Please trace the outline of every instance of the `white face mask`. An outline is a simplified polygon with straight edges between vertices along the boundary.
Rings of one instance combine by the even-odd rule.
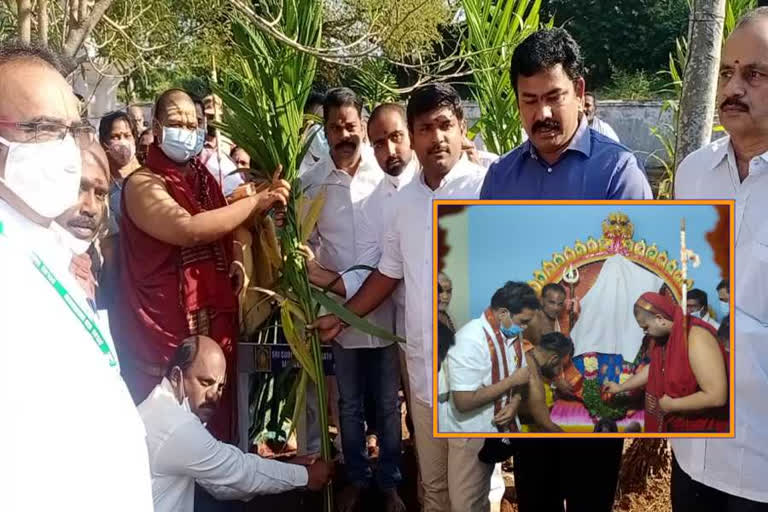
[[[37,143],[26,143],[12,142],[0,137],[0,143],[8,147],[4,175],[0,180],[28,206],[43,218],[54,219],[77,202],[79,193],[82,165],[80,150],[72,136],[68,135],[64,139]]]
[[[199,141],[197,130],[189,130],[181,128],[163,126],[163,139],[160,148],[166,156],[175,162],[181,164],[188,161],[197,155],[198,139]]]
[[[50,225],[50,229],[55,232],[58,237],[60,244],[68,248],[75,255],[81,255],[87,252],[92,243],[92,240],[83,240],[78,238],[73,235],[57,222],[53,221]]]
[[[730,305],[728,301],[720,301],[720,310],[721,314],[723,317],[729,315],[730,311]]]

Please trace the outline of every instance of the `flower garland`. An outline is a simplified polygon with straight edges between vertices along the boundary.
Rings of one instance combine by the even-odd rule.
[[[623,403],[622,397],[616,397],[610,405],[604,402],[602,398],[600,386],[597,379],[585,379],[583,389],[583,396],[584,404],[588,411],[590,416],[602,419],[607,419],[616,421],[624,418],[629,408],[628,405]]]
[[[586,354],[583,359],[584,363],[585,377],[583,385],[583,402],[590,415],[597,418],[617,421],[625,417],[629,408],[625,398],[620,396],[613,398],[611,405],[604,400],[600,384],[597,379],[598,362],[596,354]],[[629,378],[626,365],[620,378],[625,380]]]

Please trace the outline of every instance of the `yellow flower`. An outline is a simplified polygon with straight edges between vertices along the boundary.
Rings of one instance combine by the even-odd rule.
[[[584,359],[584,363],[585,371],[588,372],[593,372],[597,371],[598,367],[597,357],[589,357]]]
[[[619,383],[621,384],[625,383],[631,376],[630,374],[622,372],[621,376],[620,374]]]

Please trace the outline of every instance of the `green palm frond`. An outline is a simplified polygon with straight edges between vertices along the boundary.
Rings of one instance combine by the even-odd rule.
[[[384,103],[397,101],[398,95],[395,91],[398,86],[397,80],[385,60],[379,59],[368,59],[359,67],[351,81],[351,87],[364,101],[366,107],[370,112],[378,105]]]
[[[509,72],[512,55],[516,46],[532,33],[541,28],[540,14],[541,0],[509,0],[505,2],[496,2],[489,0],[463,0],[462,4],[465,12],[467,28],[464,48],[473,73],[472,94],[481,111],[481,122],[475,126],[489,150],[500,155],[520,144],[522,135],[521,124],[517,103]]]

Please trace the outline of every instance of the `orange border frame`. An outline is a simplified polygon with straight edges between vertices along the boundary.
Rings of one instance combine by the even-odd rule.
[[[734,375],[735,365],[734,342],[734,321],[730,326],[730,370],[729,392],[730,424],[728,433],[547,433],[438,433],[438,413],[437,402],[434,398],[438,396],[437,357],[437,295],[433,293],[432,309],[433,315],[433,358],[432,365],[433,385],[433,404],[432,409],[434,438],[735,438],[735,412]],[[730,224],[730,256],[729,282],[733,283],[735,268],[734,262],[735,244],[735,200],[618,200],[614,201],[604,200],[433,200],[432,213],[432,253],[433,269],[432,284],[436,283],[438,270],[438,206],[445,205],[469,206],[474,205],[496,206],[517,205],[593,205],[616,206],[636,205],[645,206],[703,205],[710,206],[729,206]],[[734,311],[733,294],[730,295],[730,311]]]

